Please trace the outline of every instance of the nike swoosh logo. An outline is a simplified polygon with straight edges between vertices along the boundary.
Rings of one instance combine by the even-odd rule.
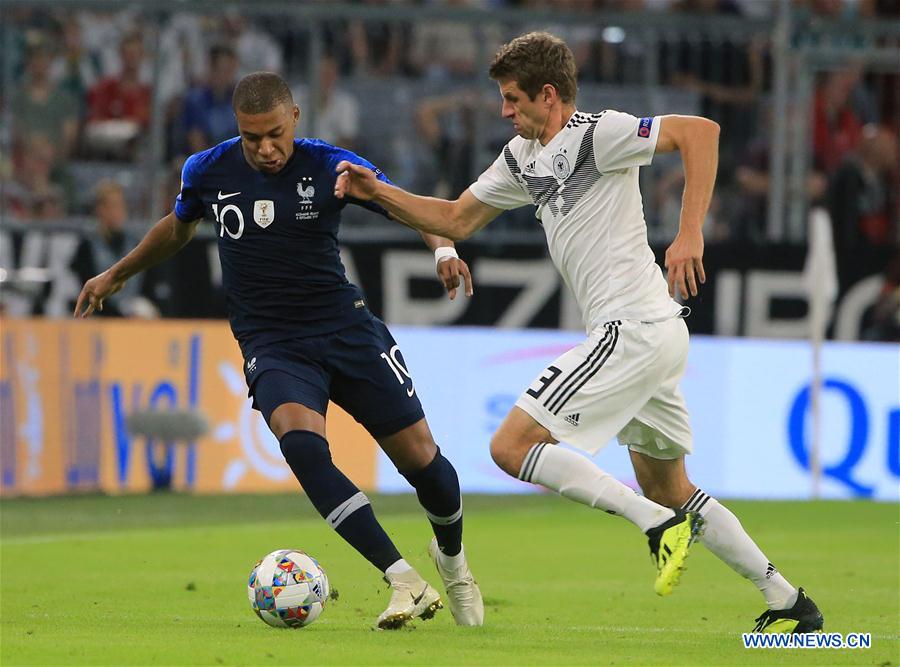
[[[331,521],[332,526],[336,525],[338,522],[341,516],[346,512],[347,508],[347,506],[340,511],[337,516],[334,517]]]
[[[241,192],[237,192],[228,194],[223,194],[221,190],[218,193],[218,199],[219,201],[233,197],[241,194]]]
[[[418,604],[423,598],[427,590],[427,585],[417,597],[413,597],[413,600],[414,604]]]

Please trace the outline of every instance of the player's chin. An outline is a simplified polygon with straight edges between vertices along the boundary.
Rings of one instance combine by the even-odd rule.
[[[515,134],[520,137],[524,139],[529,140],[536,138],[533,133],[528,131],[524,128],[517,126],[514,129]]]
[[[258,163],[258,168],[262,171],[268,173],[277,173],[283,166],[283,160],[273,160],[275,161],[264,162]]]

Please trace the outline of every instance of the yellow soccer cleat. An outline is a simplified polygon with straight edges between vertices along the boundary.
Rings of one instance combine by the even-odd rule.
[[[698,514],[675,509],[675,516],[662,524],[647,531],[652,560],[658,570],[654,585],[654,589],[659,596],[669,595],[678,583],[691,547],[701,532],[703,520]]]

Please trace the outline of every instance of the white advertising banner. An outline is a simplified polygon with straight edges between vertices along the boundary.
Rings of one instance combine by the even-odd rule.
[[[695,435],[694,454],[688,458],[688,470],[694,482],[713,495],[725,497],[787,499],[811,496],[810,453],[812,433],[809,394],[812,354],[808,344],[800,341],[767,341],[694,336],[683,386]],[[456,466],[464,491],[518,493],[534,491],[537,487],[514,480],[496,467],[489,455],[489,439],[518,396],[553,359],[582,340],[582,334],[572,332],[470,328],[420,328],[392,327],[420,396],[437,443]],[[867,498],[900,501],[900,345],[826,342],[823,352],[822,432],[821,455],[823,474],[821,493],[825,498]],[[598,465],[625,482],[636,485],[626,450],[613,441],[596,456]],[[408,491],[408,484],[398,475],[388,459],[381,454],[377,468],[377,487],[383,491]]]

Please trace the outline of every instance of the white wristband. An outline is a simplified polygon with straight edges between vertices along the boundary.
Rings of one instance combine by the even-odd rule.
[[[458,258],[458,255],[454,247],[451,246],[437,247],[434,252],[436,267],[442,261],[452,258]]]

